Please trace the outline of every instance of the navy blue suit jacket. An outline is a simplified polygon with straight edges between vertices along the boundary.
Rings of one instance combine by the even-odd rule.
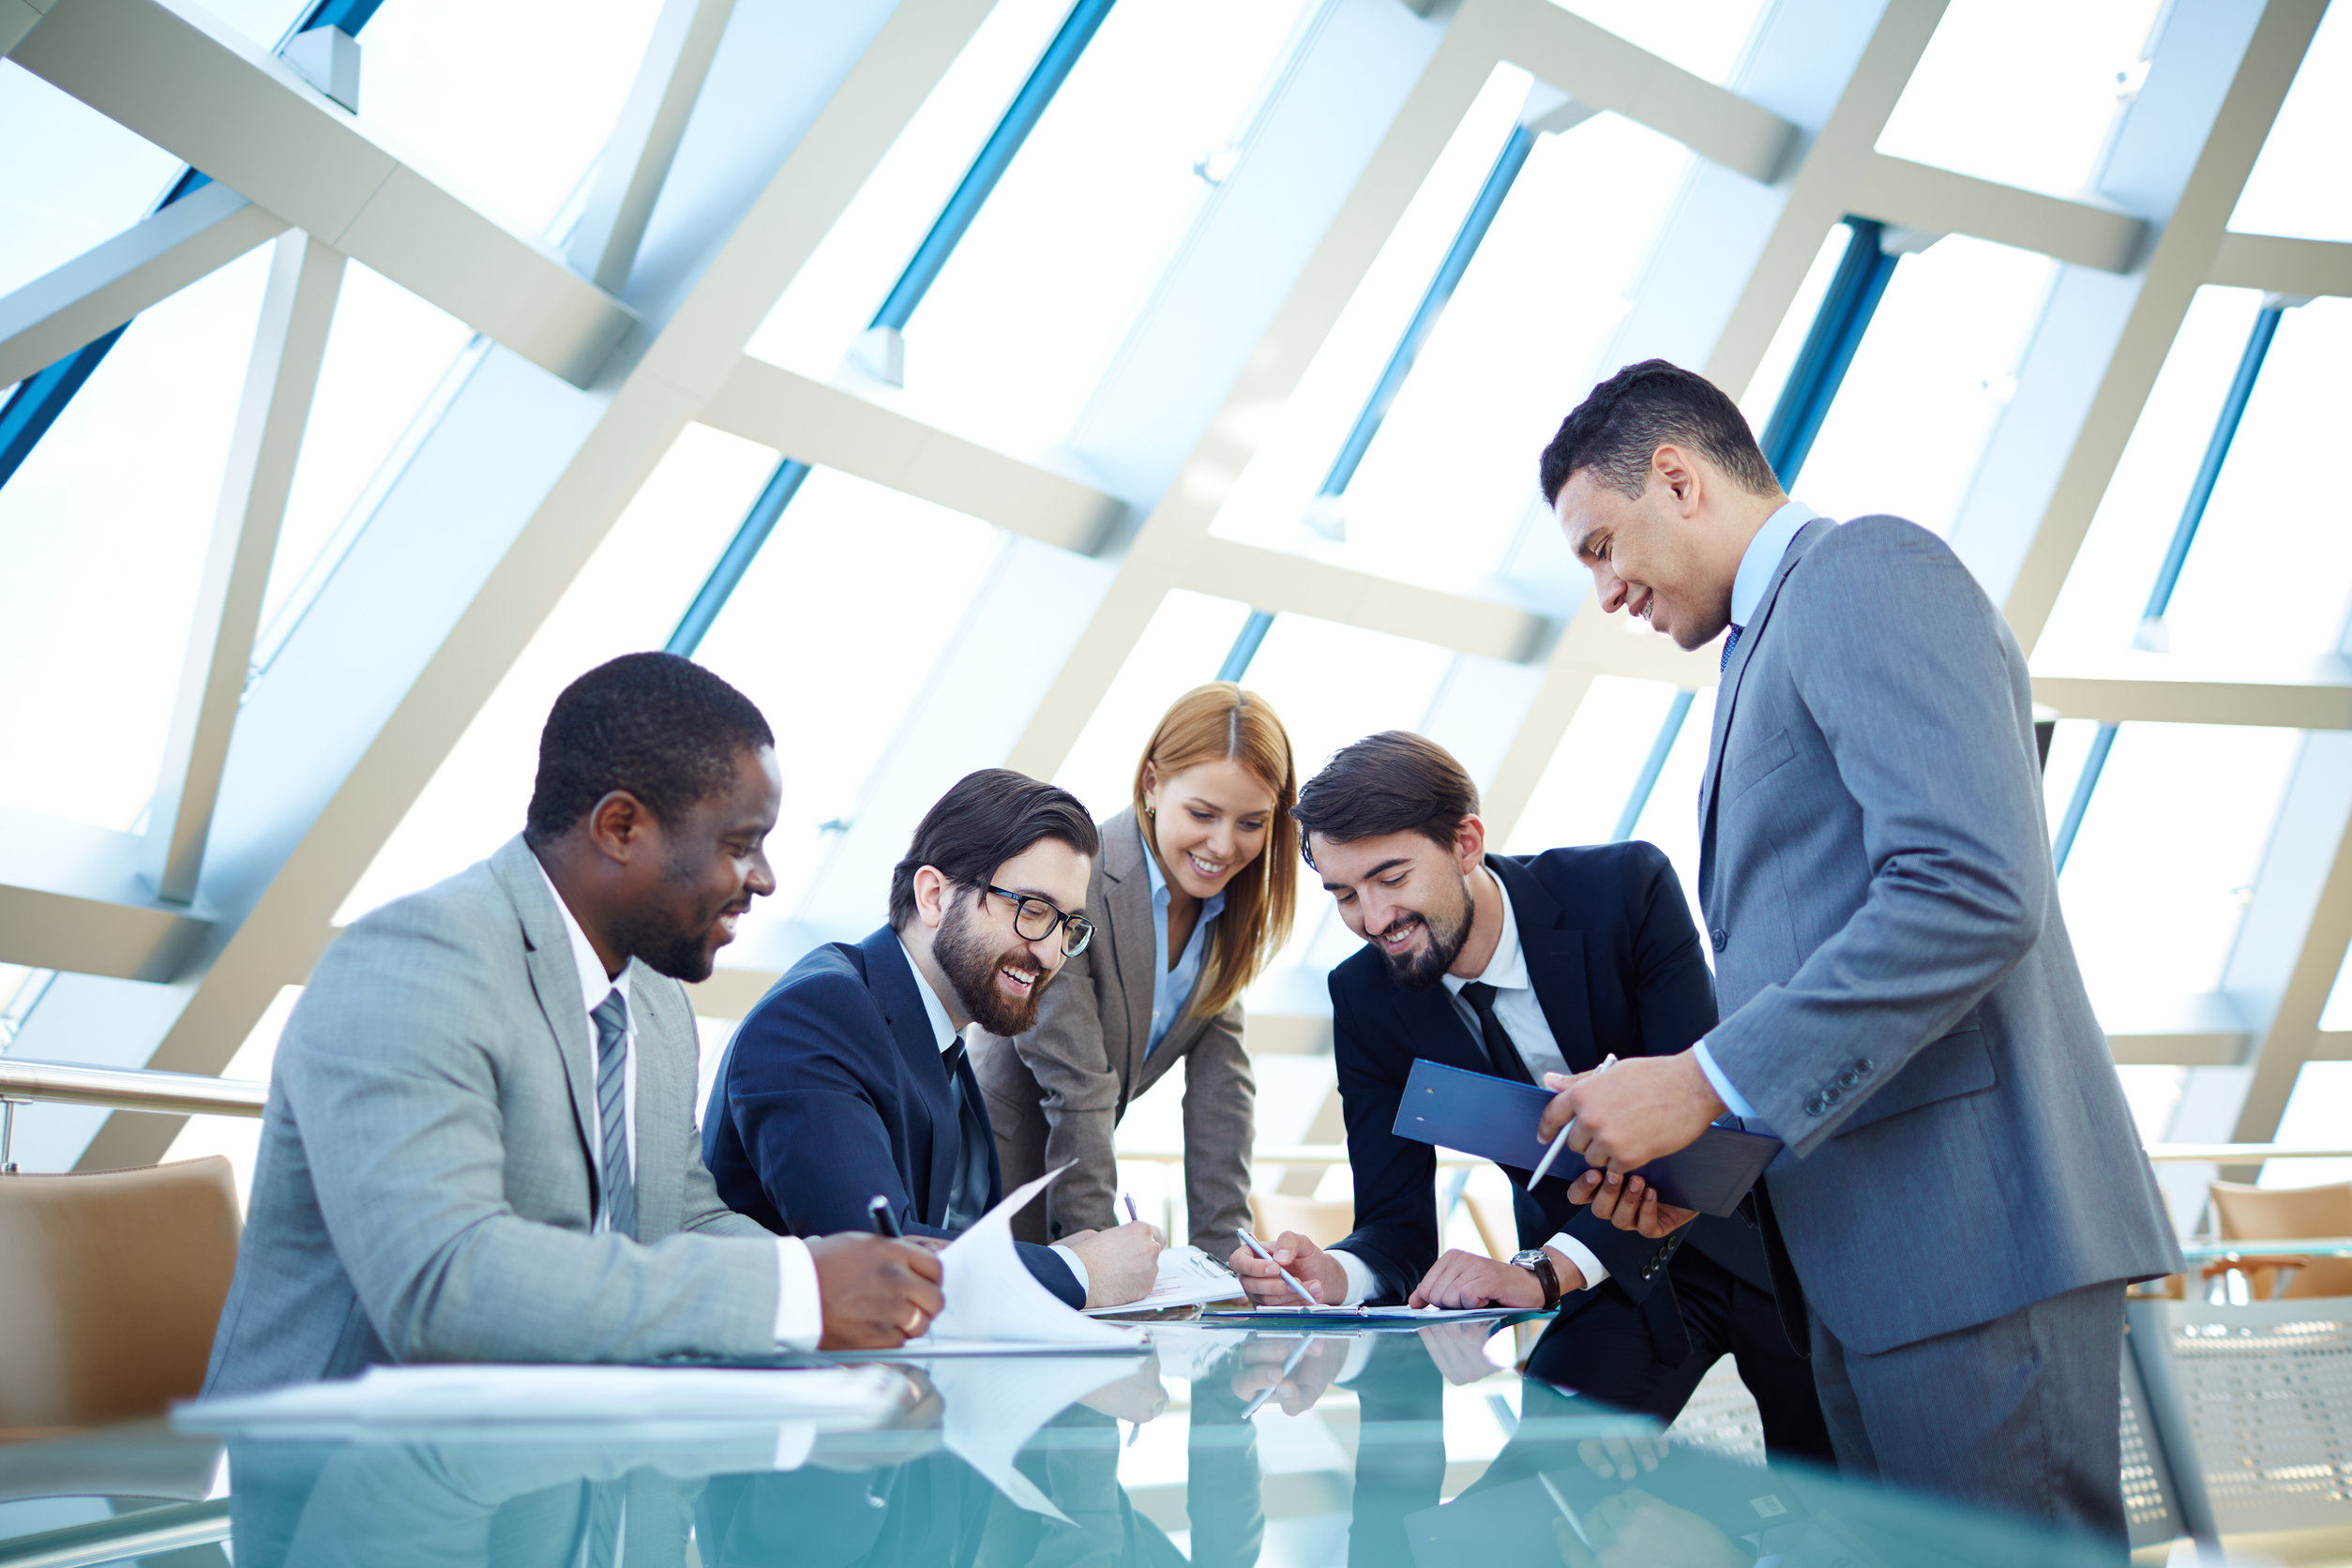
[[[869,1199],[884,1195],[907,1234],[952,1237],[942,1227],[961,1153],[961,1131],[946,1068],[917,987],[920,983],[895,931],[886,926],[855,943],[825,943],[807,955],[765,995],[738,1027],[714,1085],[702,1127],[705,1159],[724,1202],[776,1232],[807,1236],[870,1229]],[[1067,1304],[1082,1307],[1084,1293],[1064,1259],[1047,1247],[1017,1243],[1033,1275]],[[987,1124],[986,1103],[967,1058],[957,1068],[968,1101]],[[987,1139],[990,1204],[1003,1196],[993,1133]]]
[[[1669,1055],[1686,1048],[1718,1021],[1713,988],[1683,894],[1666,855],[1651,844],[1635,841],[1516,856],[1490,855],[1485,863],[1508,893],[1530,981],[1558,1047],[1572,1071],[1590,1070],[1606,1055]],[[1393,1132],[1408,1075],[1416,1058],[1488,1073],[1489,1059],[1441,984],[1412,993],[1394,984],[1380,955],[1368,946],[1333,969],[1328,983],[1334,1008],[1334,1050],[1354,1183],[1357,1229],[1337,1244],[1371,1266],[1388,1299],[1403,1300],[1439,1258],[1440,1232],[1434,1190],[1436,1150]],[[1759,1289],[1772,1289],[1761,1239],[1749,1222],[1703,1216],[1659,1242],[1620,1229],[1567,1200],[1567,1180],[1582,1168],[1572,1156],[1548,1175],[1537,1198],[1526,1194],[1527,1170],[1511,1170],[1521,1248],[1537,1247],[1562,1229],[1584,1244],[1610,1273],[1605,1286],[1563,1299],[1563,1319],[1612,1290],[1644,1306],[1659,1354],[1674,1362],[1689,1352],[1669,1287],[1667,1263],[1685,1241]]]

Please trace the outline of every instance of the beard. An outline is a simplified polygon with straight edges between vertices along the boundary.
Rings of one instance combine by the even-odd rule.
[[[1436,984],[1457,958],[1468,939],[1472,923],[1473,908],[1468,882],[1464,879],[1459,904],[1454,911],[1401,915],[1389,927],[1390,932],[1405,922],[1417,922],[1427,927],[1431,942],[1425,949],[1409,950],[1401,956],[1393,955],[1374,942],[1394,983],[1408,992],[1425,991]]]
[[[1034,1026],[1044,990],[1050,980],[1022,943],[999,948],[996,938],[980,926],[972,909],[959,898],[950,905],[934,942],[934,956],[954,988],[964,1012],[992,1034],[1009,1038],[1025,1033]],[[1014,1003],[996,988],[995,977],[1000,968],[1037,976],[1025,999]]]
[[[714,971],[713,929],[718,919],[738,906],[732,899],[698,917],[681,917],[675,907],[692,901],[696,887],[675,858],[665,868],[665,885],[676,903],[641,906],[613,919],[610,935],[622,951],[662,975],[693,984],[709,979]]]

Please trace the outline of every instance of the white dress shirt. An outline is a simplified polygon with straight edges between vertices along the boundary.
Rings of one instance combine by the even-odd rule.
[[[952,1018],[901,936],[898,941],[917,981],[918,993],[923,1003],[933,1037],[942,1057],[955,1046],[960,1037],[953,1023]],[[1074,1251],[1059,1243],[1051,1247],[1068,1265],[1083,1294],[1091,1289],[1090,1276],[1084,1263]]]
[[[1462,987],[1478,980],[1496,988],[1495,1012],[1535,1084],[1542,1085],[1545,1073],[1565,1073],[1569,1070],[1533,989],[1508,891],[1490,870],[1482,869],[1500,896],[1502,917],[1496,948],[1479,975],[1463,977],[1448,973],[1440,977],[1472,1038],[1484,1041],[1478,1014],[1461,995]],[[1585,1244],[1562,1231],[1545,1244],[1566,1257],[1583,1275],[1582,1289],[1592,1289],[1607,1277],[1607,1269]],[[1360,1304],[1380,1287],[1369,1266],[1347,1250],[1334,1249],[1329,1254],[1339,1261],[1348,1278],[1348,1292],[1342,1304]]]
[[[1758,610],[1773,577],[1799,531],[1820,515],[1793,499],[1778,508],[1752,538],[1735,576],[1730,610],[1730,624],[1744,628]],[[1741,1094],[1714,1062],[1704,1036],[1693,1046],[1694,1056],[1714,1092],[1728,1110],[1750,1123],[1750,1131],[1770,1132],[1756,1118],[1752,1104]]]
[[[542,876],[565,923],[580,984],[594,1065],[599,1030],[593,1014],[611,990],[619,989],[626,1005],[627,1022],[624,1047],[625,1138],[633,1181],[637,1168],[638,1025],[630,989],[630,968],[626,964],[617,979],[607,975],[602,960],[542,866]],[[794,1237],[776,1237],[779,1289],[774,1333],[776,1343],[798,1349],[815,1349],[822,1336],[822,1299],[813,1259],[805,1241]],[[589,1138],[591,1157],[602,1177],[601,1136]],[[595,1229],[600,1232],[609,1228],[609,1217],[601,1212],[596,1216]]]

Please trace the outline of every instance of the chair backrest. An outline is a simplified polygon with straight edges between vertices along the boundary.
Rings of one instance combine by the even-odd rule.
[[[2352,1236],[2352,1182],[2300,1188],[2272,1188],[2215,1181],[2209,1187],[2223,1238],[2234,1240],[2288,1240],[2306,1238]],[[2352,1259],[2315,1259],[2291,1277],[2284,1293],[2288,1298],[2352,1296]]]
[[[199,1392],[237,1255],[242,1221],[231,1165],[222,1157],[105,1172],[0,1175],[0,1428],[85,1426],[162,1413],[172,1401]]]
[[[1256,1233],[1270,1245],[1283,1230],[1295,1231],[1325,1246],[1352,1232],[1355,1224],[1352,1199],[1320,1200],[1312,1198],[1253,1190],[1248,1196]]]

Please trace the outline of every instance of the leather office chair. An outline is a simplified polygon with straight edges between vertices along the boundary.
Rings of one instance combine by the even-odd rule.
[[[2352,1183],[2297,1188],[2270,1188],[2215,1181],[2209,1185],[2222,1237],[2230,1240],[2286,1240],[2352,1236]],[[2352,1259],[2305,1259],[2279,1293],[2284,1298],[2352,1296]],[[2241,1267],[2249,1273],[2260,1265],[2251,1259]],[[2256,1296],[2268,1293],[2256,1288]]]
[[[231,1166],[218,1155],[168,1165],[94,1173],[0,1175],[0,1429],[84,1426],[161,1414],[173,1399],[193,1396],[200,1388],[236,1258],[242,1220]]]

